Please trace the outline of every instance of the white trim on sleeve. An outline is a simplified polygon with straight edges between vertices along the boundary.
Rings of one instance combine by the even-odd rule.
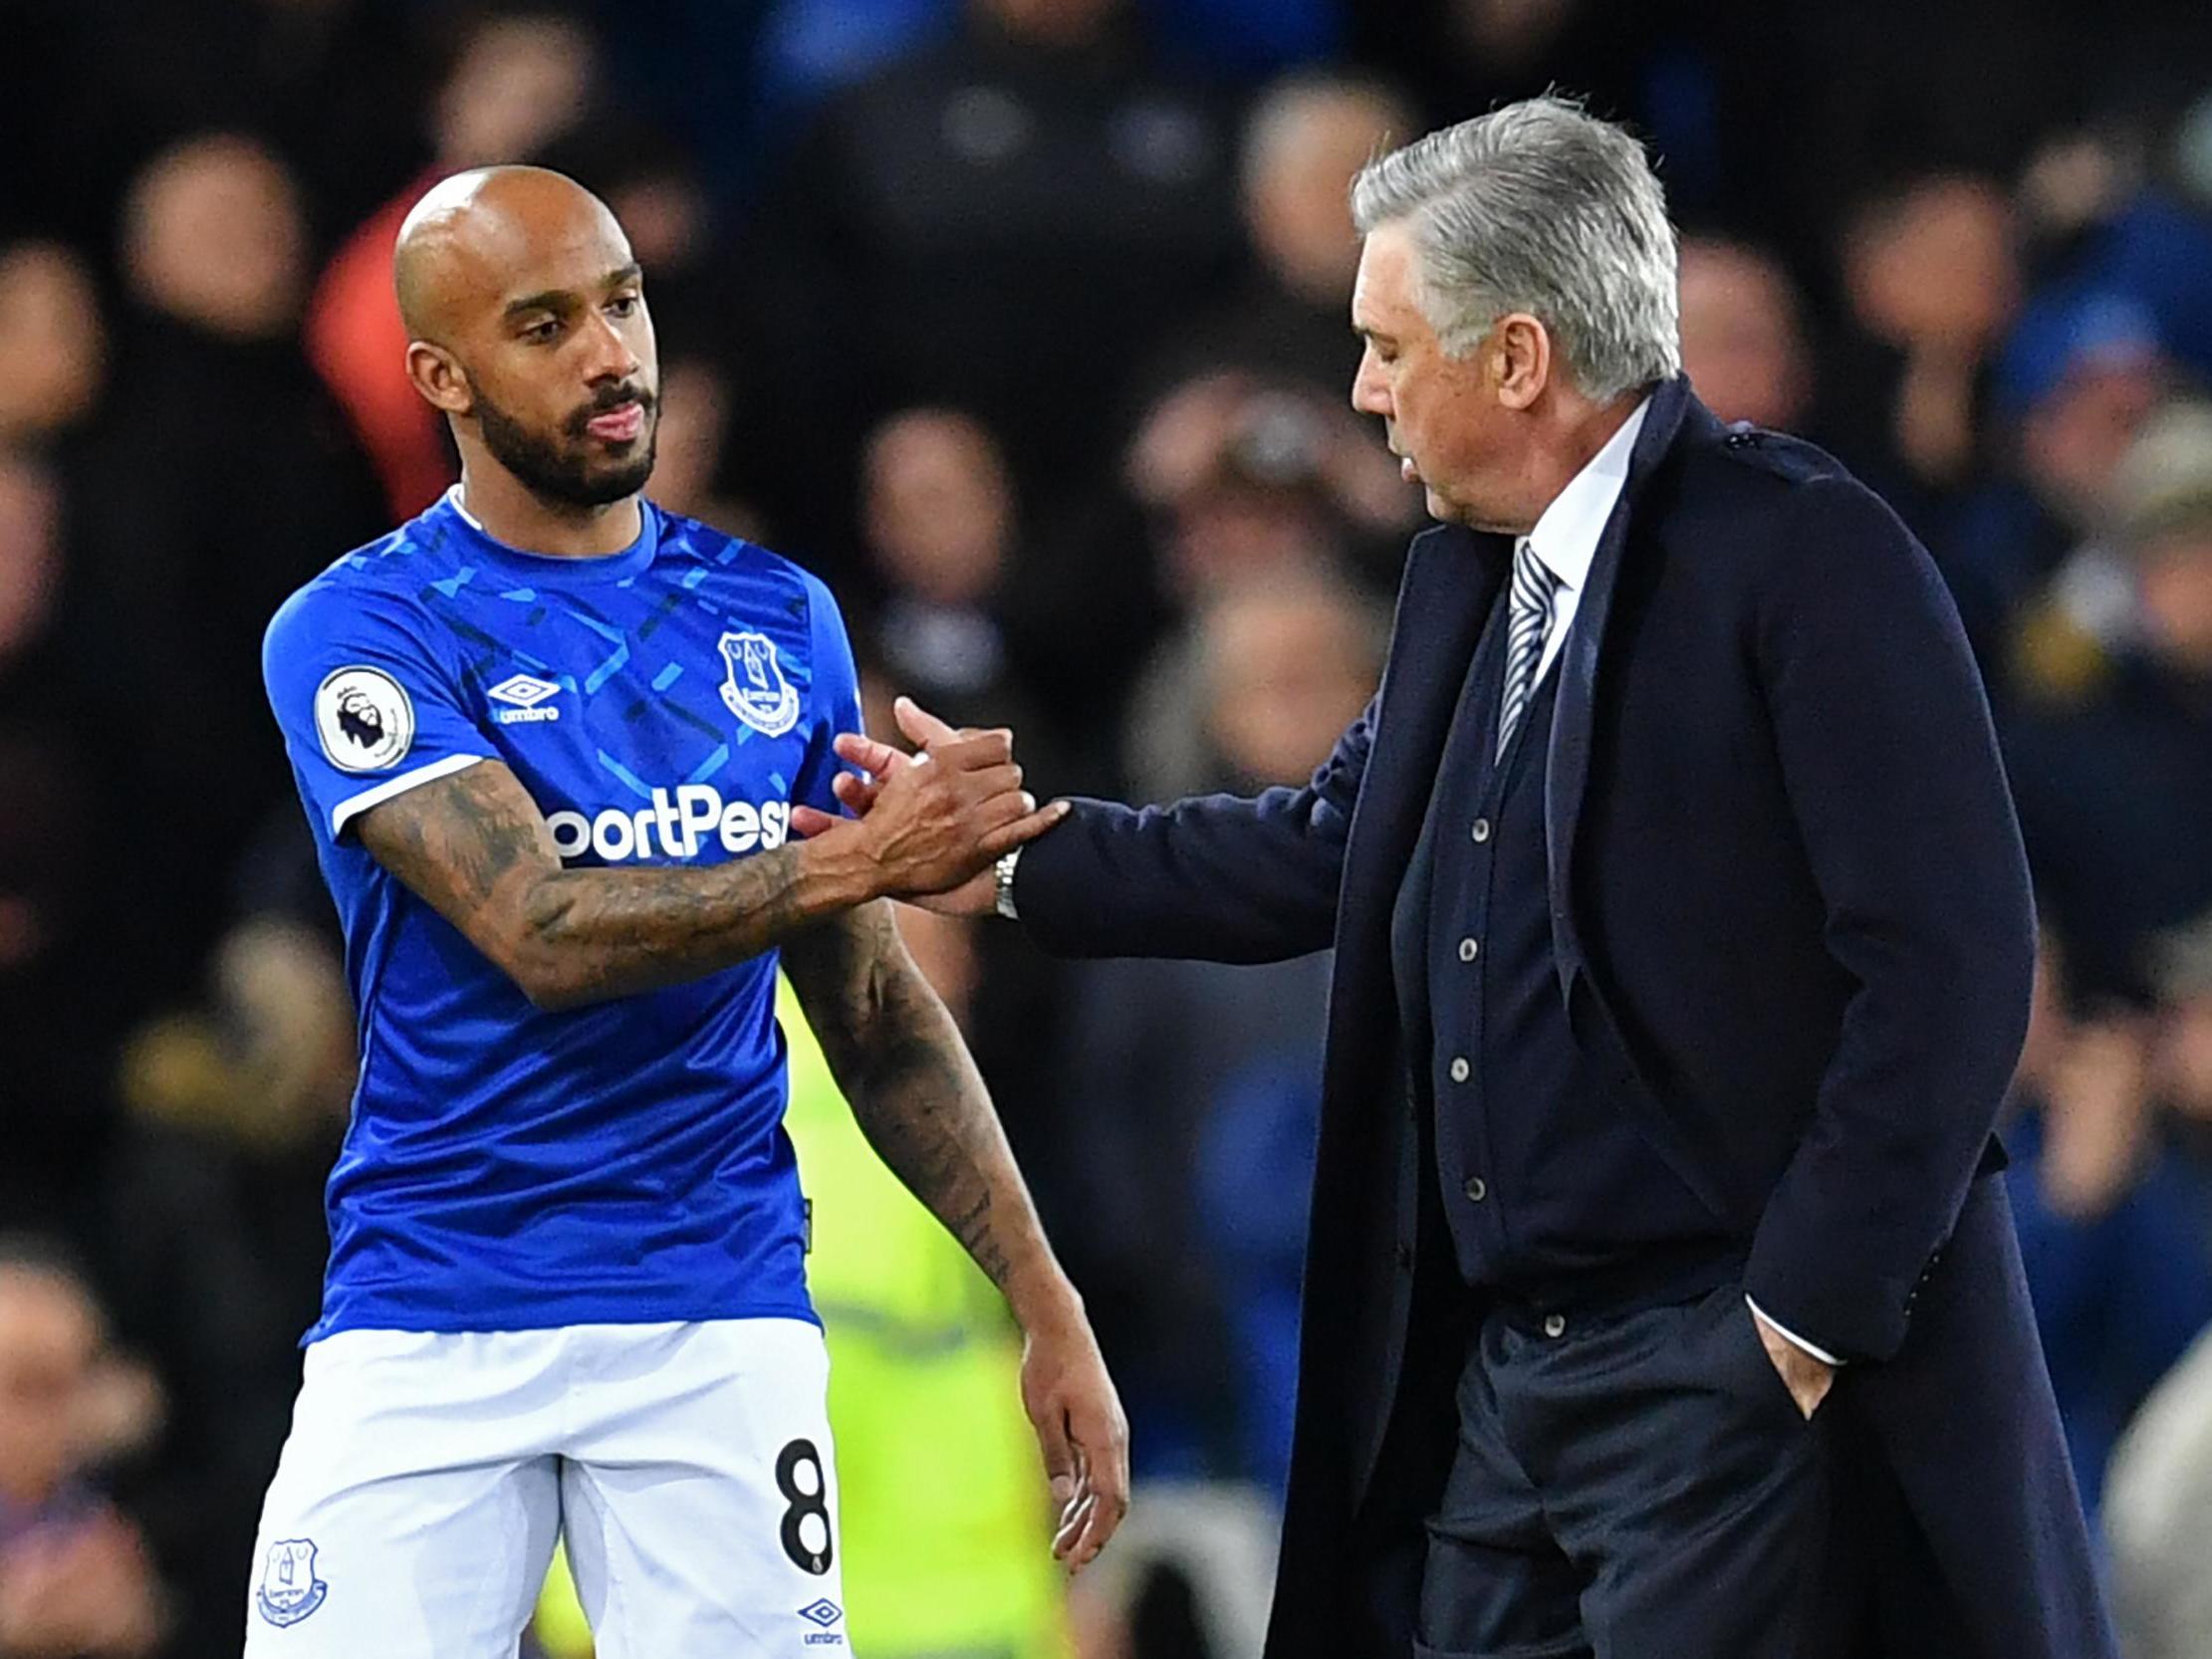
[[[1813,1357],[1833,1367],[1841,1367],[1843,1362],[1833,1354],[1797,1334],[1772,1318],[1747,1295],[1745,1299],[1747,1305],[1759,1320],[1792,1345]]]
[[[346,823],[361,813],[419,786],[456,773],[491,757],[465,754],[446,756],[384,781],[336,805],[331,811],[331,827],[334,839],[341,833]]]

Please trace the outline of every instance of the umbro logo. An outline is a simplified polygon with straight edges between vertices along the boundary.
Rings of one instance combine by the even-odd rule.
[[[823,1597],[798,1611],[800,1616],[822,1628],[804,1635],[802,1644],[811,1647],[844,1647],[845,1636],[828,1628],[843,1619],[843,1609],[835,1602]]]
[[[493,700],[512,705],[495,711],[495,719],[502,725],[524,722],[539,722],[559,720],[558,708],[537,706],[563,689],[558,685],[525,673],[518,673],[487,690],[486,695]]]
[[[556,694],[561,689],[558,685],[524,673],[518,673],[488,690],[487,696],[520,707],[531,707]]]

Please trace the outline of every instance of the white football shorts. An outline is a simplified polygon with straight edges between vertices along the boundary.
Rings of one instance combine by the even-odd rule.
[[[838,1547],[836,1471],[826,1410],[827,1356],[820,1330],[801,1319],[768,1318],[471,1333],[345,1330],[309,1346],[290,1435],[264,1505],[248,1598],[245,1659],[512,1659],[562,1537],[601,1659],[727,1659],[740,1654],[828,1659],[846,1653]]]

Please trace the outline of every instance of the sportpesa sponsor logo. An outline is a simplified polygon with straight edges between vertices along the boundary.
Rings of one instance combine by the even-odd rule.
[[[727,802],[712,785],[690,784],[671,790],[654,787],[650,806],[630,810],[609,808],[591,817],[572,809],[555,812],[546,819],[558,852],[565,861],[592,851],[609,863],[656,856],[689,858],[716,842],[731,854],[773,849],[784,844],[789,831],[790,806],[785,801]]]

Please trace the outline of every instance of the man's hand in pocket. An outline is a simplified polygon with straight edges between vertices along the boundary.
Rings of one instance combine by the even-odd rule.
[[[1804,1416],[1810,1420],[1823,1402],[1833,1384],[1837,1369],[1784,1337],[1755,1307],[1750,1310],[1762,1344]]]

